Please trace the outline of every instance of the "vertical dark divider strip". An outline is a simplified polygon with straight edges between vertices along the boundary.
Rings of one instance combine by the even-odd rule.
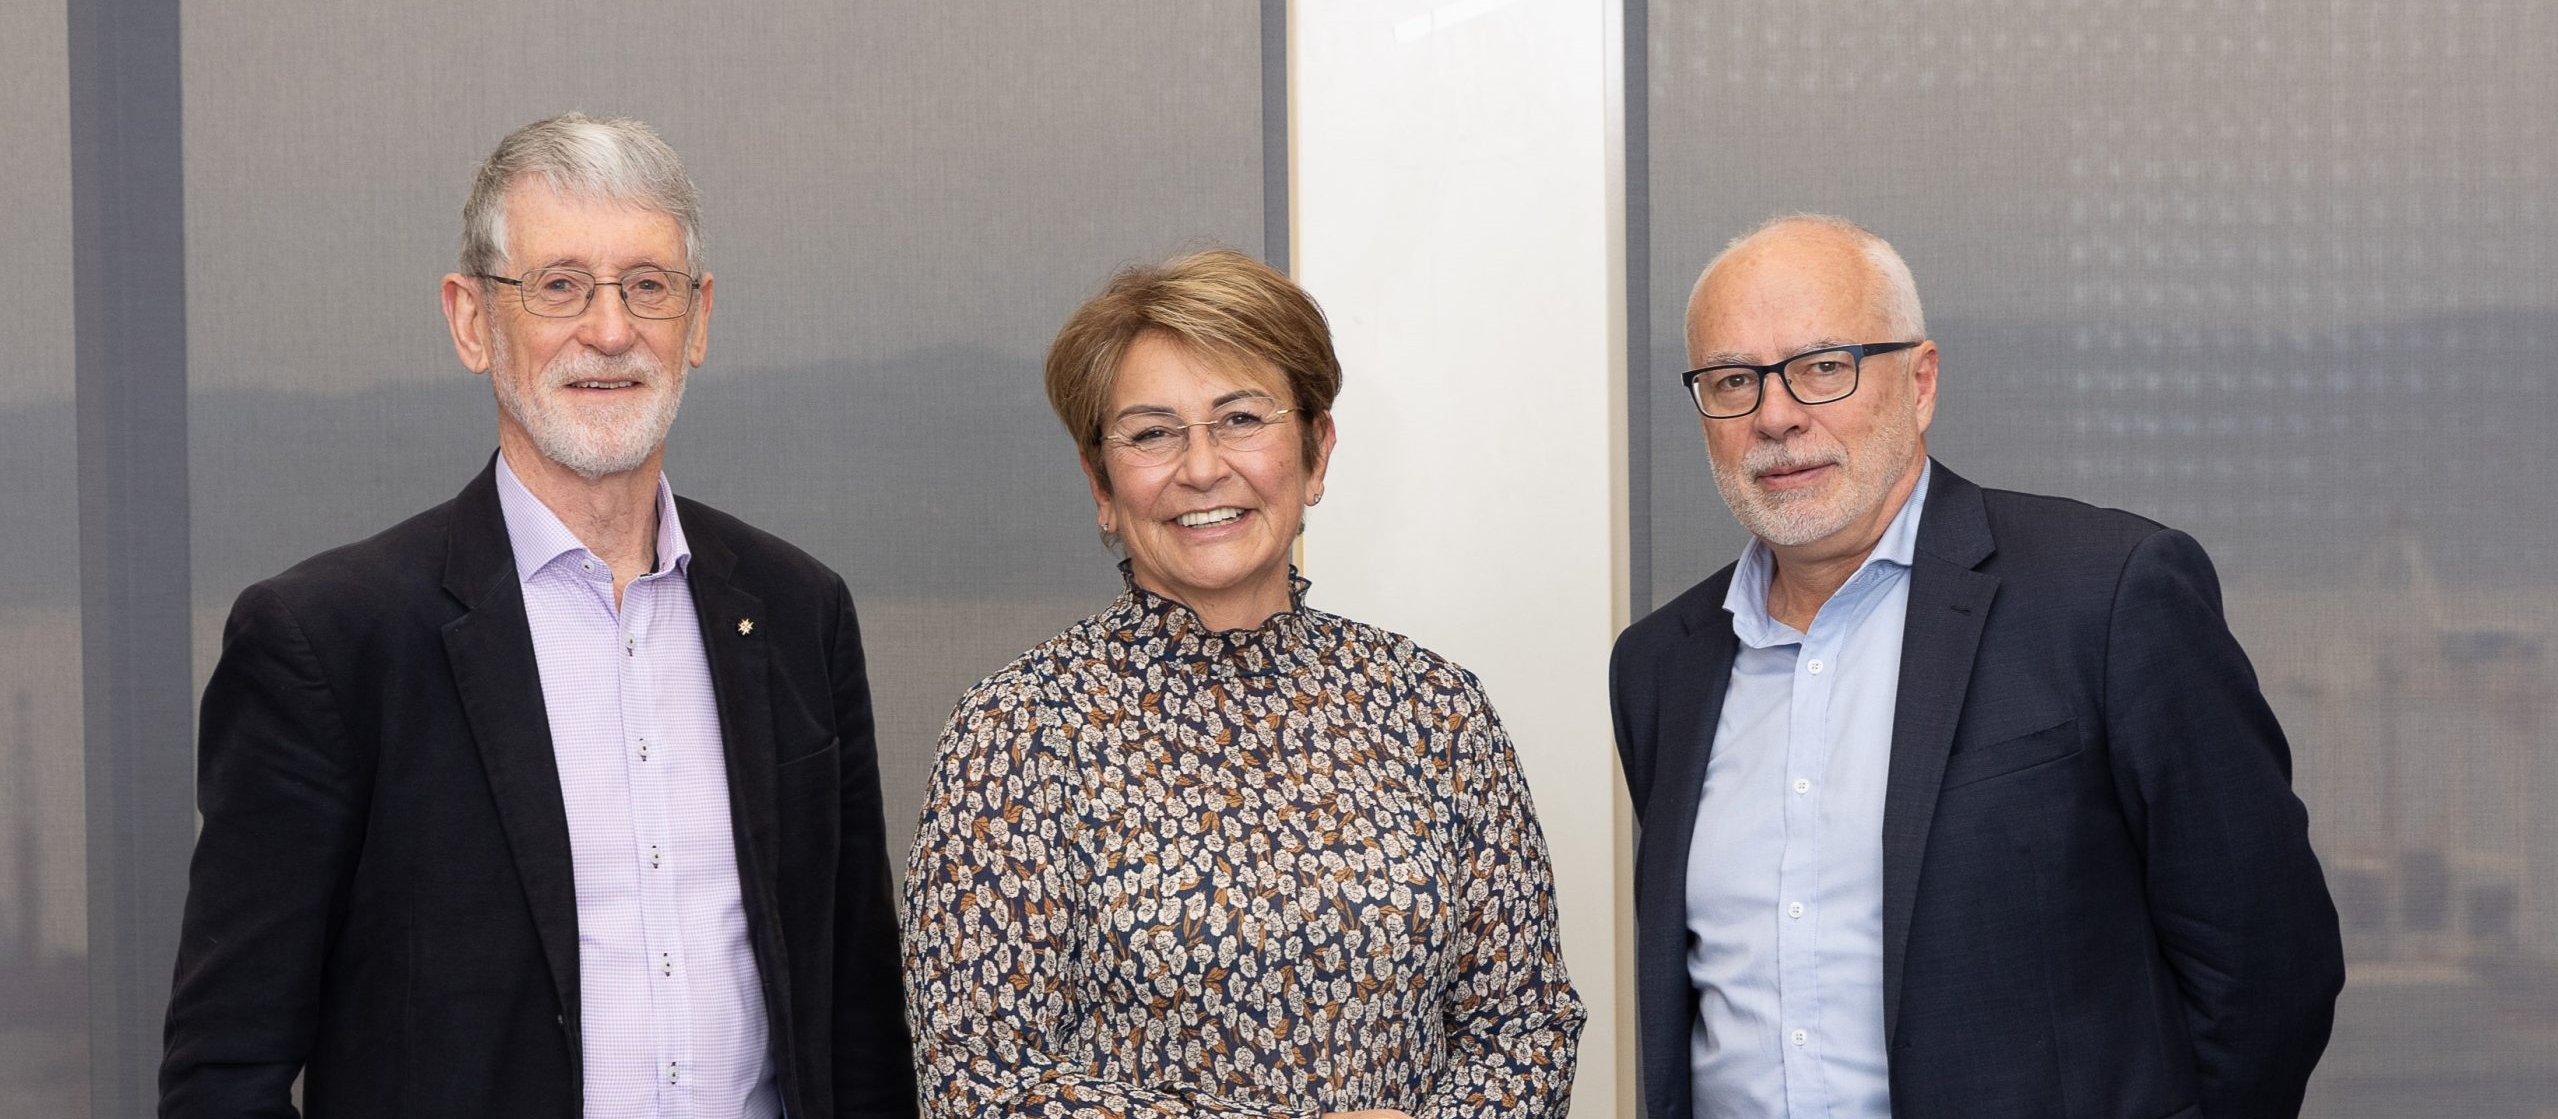
[[[76,348],[76,419],[86,791],[91,1115],[132,1116],[156,1112],[156,1070],[193,834],[191,612],[180,14],[178,0],[69,0],[67,7]]]
[[[1288,87],[1288,0],[1261,0],[1261,111],[1263,148],[1263,260],[1283,274],[1291,269],[1290,161]]]
[[[1649,155],[1648,6],[1646,0],[1624,0],[1622,23],[1624,31],[1623,64],[1624,223],[1627,374],[1628,527],[1630,618],[1641,618],[1656,602],[1653,585],[1652,416],[1657,371],[1652,369],[1651,256]]]

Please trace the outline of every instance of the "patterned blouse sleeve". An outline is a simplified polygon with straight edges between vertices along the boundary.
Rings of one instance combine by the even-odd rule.
[[[1099,1078],[1067,1051],[1081,1009],[1076,952],[1087,919],[1075,876],[1073,772],[1065,727],[1029,689],[992,683],[970,693],[945,729],[908,865],[903,934],[909,1024],[914,1038],[924,1117],[999,1117],[1297,1117],[1286,1108],[1242,1104],[1202,1093],[1151,1087]]]
[[[1566,1115],[1574,1073],[1577,1042],[1585,1015],[1559,954],[1558,924],[1548,854],[1512,744],[1471,673],[1465,675],[1456,739],[1459,816],[1467,832],[1469,873],[1461,897],[1455,975],[1444,997],[1450,1062],[1415,1119],[1468,1119],[1496,1116],[1535,1119]]]

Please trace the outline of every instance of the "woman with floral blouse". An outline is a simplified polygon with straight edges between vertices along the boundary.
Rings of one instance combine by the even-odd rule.
[[[945,731],[906,877],[905,972],[926,1116],[1356,1116],[1369,1119],[1563,1115],[1583,1013],[1559,958],[1548,858],[1512,748],[1473,675],[1402,637],[1307,607],[1288,554],[1307,507],[1321,501],[1340,371],[1320,309],[1284,275],[1222,249],[1123,272],[1067,321],[1046,360],[1047,395],[1078,446],[1105,539],[1124,549],[1124,592],[1104,610],[1020,657],[964,696]]]

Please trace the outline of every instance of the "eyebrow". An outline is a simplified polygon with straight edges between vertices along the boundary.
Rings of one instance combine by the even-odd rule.
[[[1111,415],[1110,419],[1114,422],[1138,415],[1160,415],[1178,418],[1179,414],[1177,410],[1167,405],[1153,404],[1137,404],[1126,407]],[[1215,399],[1211,404],[1212,411],[1245,399],[1259,399],[1276,402],[1276,397],[1269,393],[1255,389],[1244,389],[1227,393]]]
[[[1700,369],[1732,365],[1758,367],[1762,364],[1753,360],[1755,355],[1732,351],[1722,351],[1705,355],[1695,367]],[[1823,350],[1839,348],[1856,344],[1830,337],[1822,337],[1813,340],[1804,346],[1787,352],[1780,361]]]

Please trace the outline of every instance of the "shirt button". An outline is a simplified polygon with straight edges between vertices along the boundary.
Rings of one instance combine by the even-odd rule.
[[[1799,919],[1804,915],[1805,907],[1801,902],[1792,902],[1787,905],[1787,913],[1789,917]]]
[[[1790,1039],[1795,1046],[1804,1046],[1808,1044],[1808,1031],[1798,1028],[1791,1032]]]
[[[1811,787],[1811,783],[1808,779],[1798,778],[1792,782],[1793,791],[1798,795],[1803,795],[1808,793]]]
[[[1825,670],[1825,663],[1820,659],[1815,658],[1809,661],[1806,666],[1808,672],[1813,675],[1819,675]]]

